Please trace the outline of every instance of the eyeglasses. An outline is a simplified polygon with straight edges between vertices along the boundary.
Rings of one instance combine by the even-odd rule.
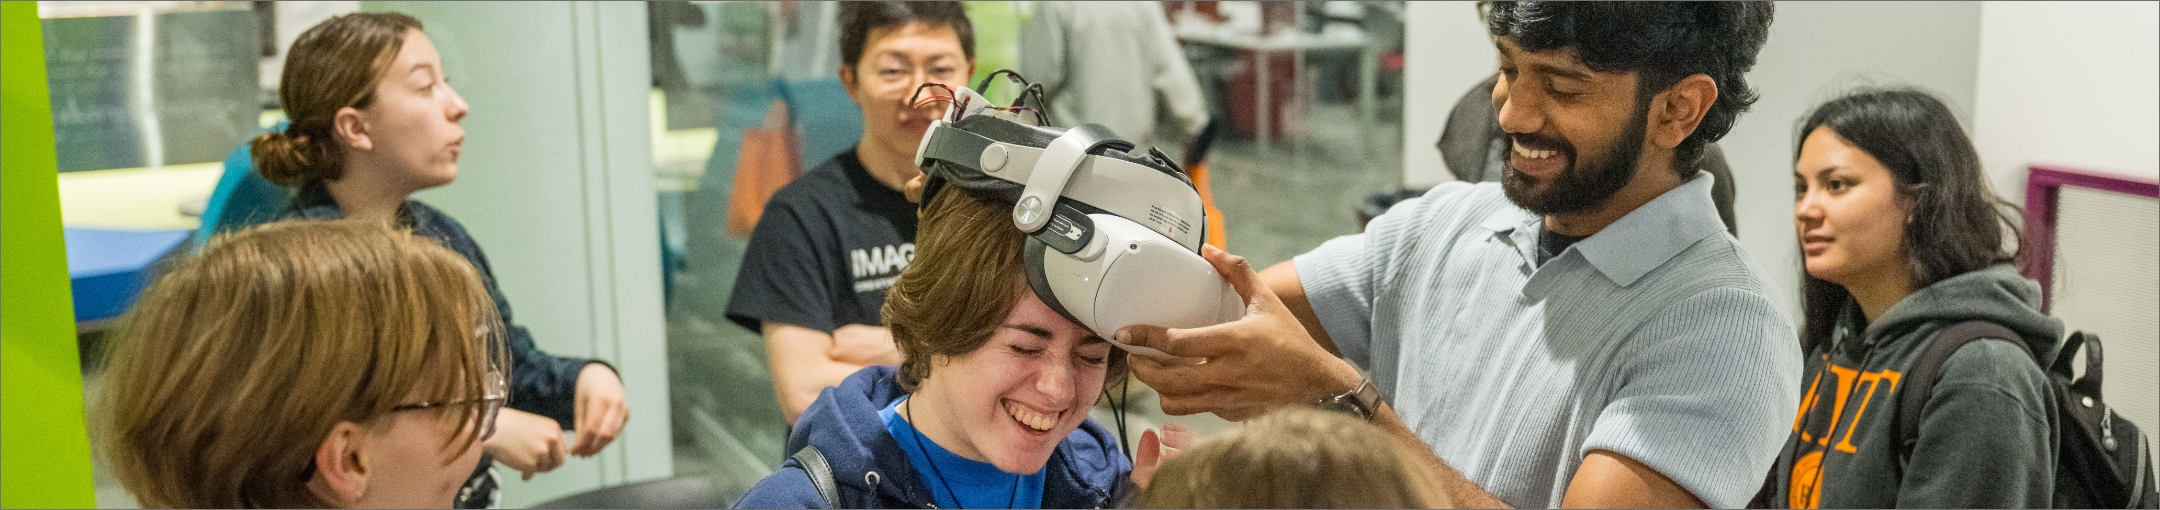
[[[489,439],[495,431],[496,418],[507,399],[507,383],[503,375],[497,371],[489,371],[488,378],[490,387],[485,397],[474,399],[464,399],[445,402],[424,402],[398,405],[392,408],[391,412],[399,412],[478,403],[483,405],[480,427],[482,441]]]

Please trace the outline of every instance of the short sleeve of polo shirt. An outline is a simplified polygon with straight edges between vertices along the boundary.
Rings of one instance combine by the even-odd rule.
[[[1317,317],[1345,359],[1371,370],[1374,382],[1402,397],[1419,435],[1431,442],[1462,430],[1439,431],[1442,413],[1420,415],[1436,403],[1407,400],[1463,391],[1464,376],[1497,383],[1503,392],[1524,391],[1549,399],[1587,398],[1587,406],[1570,412],[1563,404],[1524,415],[1524,407],[1489,406],[1491,395],[1447,399],[1448,412],[1558,422],[1556,436],[1515,435],[1538,427],[1500,427],[1476,438],[1440,439],[1432,446],[1446,458],[1488,463],[1465,473],[1516,506],[1558,506],[1583,456],[1599,449],[1621,454],[1657,470],[1714,507],[1741,506],[1758,487],[1786,433],[1799,392],[1799,355],[1790,326],[1771,290],[1733,246],[1685,244],[1668,266],[1718,272],[1718,285],[1684,285],[1681,278],[1617,285],[1579,253],[1582,243],[1551,263],[1574,264],[1542,281],[1633,303],[1661,303],[1632,309],[1627,317],[1577,311],[1537,321],[1531,331],[1461,331],[1430,311],[1443,304],[1447,310],[1486,307],[1481,313],[1548,313],[1551,301],[1526,306],[1497,301],[1527,297],[1531,273],[1493,276],[1524,280],[1520,291],[1510,283],[1482,289],[1444,287],[1441,275],[1486,270],[1475,257],[1528,256],[1497,224],[1519,225],[1531,218],[1509,210],[1496,185],[1451,183],[1399,204],[1370,223],[1365,233],[1334,239],[1295,259],[1301,285]],[[1567,389],[1537,394],[1548,386],[1509,378],[1554,366],[1536,350],[1508,347],[1555,339],[1546,334],[1601,346],[1595,359],[1576,360],[1592,377],[1564,381]],[[1433,347],[1436,333],[1481,341],[1447,346],[1480,356],[1492,366],[1428,365]],[[1579,310],[1622,311],[1625,303],[1581,301]],[[1530,470],[1551,478],[1524,480]]]
[[[1337,237],[1306,253],[1294,258],[1294,264],[1307,299],[1328,335],[1345,359],[1363,368],[1372,369],[1373,341],[1398,341],[1372,338],[1372,322],[1376,295],[1382,292],[1399,247],[1411,238],[1437,214],[1444,214],[1471,187],[1469,183],[1451,182],[1440,185],[1424,195],[1403,201],[1370,222],[1364,233]]]
[[[1628,353],[1612,387],[1614,391],[1577,454],[1584,456],[1601,449],[1623,455],[1658,471],[1716,509],[1744,506],[1757,491],[1790,430],[1782,425],[1790,423],[1798,398],[1800,380],[1799,355],[1790,326],[1780,320],[1774,300],[1734,287],[1691,296],[1666,307],[1663,316],[1647,322],[1633,337],[1642,341]],[[1763,398],[1761,388],[1780,388],[1779,398]]]

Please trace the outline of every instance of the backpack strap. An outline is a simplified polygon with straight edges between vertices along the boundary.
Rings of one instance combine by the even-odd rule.
[[[1973,320],[1955,324],[1938,331],[1930,337],[1920,356],[1903,377],[1897,420],[1901,447],[1901,457],[1908,456],[1917,443],[1922,415],[1935,383],[1940,377],[1939,371],[1946,360],[1960,348],[1973,341],[1988,338],[2015,340],[2023,338],[2013,331],[1999,324],[1982,320]]]
[[[2102,399],[2101,386],[2103,381],[2101,344],[2096,334],[2080,331],[2071,334],[2066,338],[2057,358],[2048,369],[2049,374],[2066,383],[2073,392],[2091,397],[2098,400]],[[2074,357],[2080,348],[2084,348],[2086,365],[2083,376],[2073,378]]]
[[[840,508],[838,490],[834,474],[828,461],[815,446],[806,445],[791,456],[807,473],[814,487],[829,508]]]

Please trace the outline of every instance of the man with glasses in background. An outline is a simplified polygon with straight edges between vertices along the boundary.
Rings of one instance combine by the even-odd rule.
[[[916,208],[901,191],[905,183],[921,174],[913,155],[931,121],[944,110],[944,103],[912,104],[909,99],[928,83],[961,86],[974,72],[973,30],[961,2],[845,2],[840,5],[841,82],[862,113],[864,138],[852,148],[813,168],[772,196],[752,233],[727,312],[729,319],[764,336],[772,369],[772,379],[784,417],[791,426],[823,389],[868,365],[896,365],[902,360],[880,314],[886,292],[912,259],[917,223]]]

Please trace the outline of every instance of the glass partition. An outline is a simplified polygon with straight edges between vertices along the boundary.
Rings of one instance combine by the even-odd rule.
[[[762,337],[724,317],[747,243],[740,201],[760,199],[749,187],[778,188],[749,174],[763,162],[759,138],[780,129],[797,134],[800,168],[813,167],[861,138],[861,114],[837,80],[839,27],[835,2],[707,3],[654,2],[652,12],[656,129],[655,162],[668,250],[670,371],[677,473],[712,476],[727,491],[741,491],[778,466],[787,428],[780,415]],[[1361,229],[1357,207],[1367,195],[1399,188],[1401,172],[1402,2],[1155,2],[1196,88],[1212,126],[1191,137],[1155,141],[1168,154],[1205,161],[1204,180],[1221,215],[1227,248],[1263,267],[1286,260],[1331,238]],[[1027,68],[1026,31],[1050,2],[968,2],[967,11],[975,28],[978,67],[973,82],[999,68]],[[1167,418],[1143,389],[1135,395],[1129,420],[1132,432],[1167,420],[1193,425],[1205,435],[1229,426],[1210,415]],[[1010,97],[1000,86],[992,98]]]
[[[639,415],[637,419],[666,419],[673,431],[676,475],[710,477],[727,494],[738,494],[778,466],[786,434],[762,337],[724,317],[759,203],[787,180],[770,180],[771,161],[790,162],[796,175],[853,146],[863,134],[861,113],[839,80],[839,6],[837,2],[648,2],[652,147],[665,286],[670,416]],[[1357,206],[1365,196],[1398,187],[1401,173],[1401,2],[1161,2],[1141,4],[1162,17],[1159,29],[1197,96],[1173,105],[1204,114],[1199,130],[1146,132],[1163,151],[1188,163],[1222,218],[1219,242],[1264,268],[1360,227]],[[185,249],[232,154],[256,132],[281,120],[275,97],[284,49],[299,32],[332,15],[360,10],[359,2],[41,2],[61,163],[64,222],[74,228],[163,233],[156,239],[121,240],[150,253],[134,266],[140,272]],[[1028,69],[1026,43],[1061,4],[1042,2],[967,2],[976,33],[977,70],[971,83],[1000,68]],[[1211,416],[1165,417],[1143,387],[1131,402],[1130,431],[1174,420],[1211,434],[1229,426]],[[86,392],[95,393],[103,321],[83,320]],[[101,467],[97,475],[100,507],[130,507],[135,503]],[[114,315],[125,309],[128,290],[119,288]],[[1008,98],[1013,91],[993,86],[992,98]]]

